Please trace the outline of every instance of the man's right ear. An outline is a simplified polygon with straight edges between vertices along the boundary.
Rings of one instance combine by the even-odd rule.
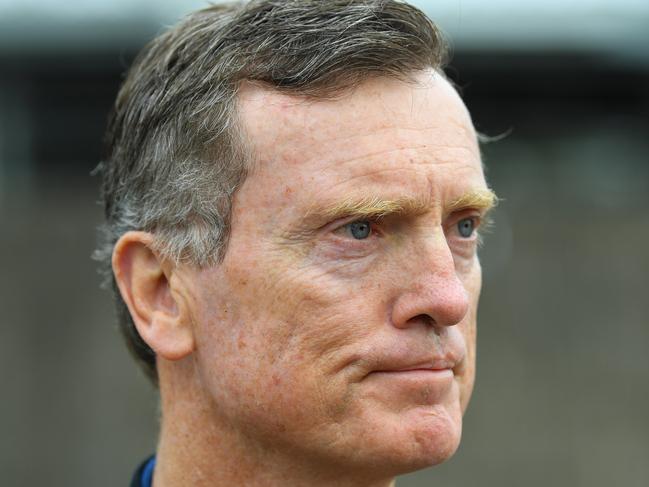
[[[157,355],[168,360],[179,360],[190,354],[195,349],[195,344],[191,322],[181,293],[171,287],[171,283],[175,267],[153,250],[153,235],[147,232],[129,231],[120,237],[114,248],[112,258],[112,266],[118,288],[129,310],[134,323],[140,336]]]

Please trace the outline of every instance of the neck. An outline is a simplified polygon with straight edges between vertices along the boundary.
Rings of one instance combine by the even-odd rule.
[[[188,383],[198,386],[197,380],[172,380],[159,364],[162,411],[162,422],[153,483],[153,487],[172,487],[180,485],[190,485],[198,487],[211,487],[236,485],[257,486],[307,486],[313,487],[337,485],[343,487],[394,487],[394,479],[368,479],[367,475],[346,472],[334,466],[313,465],[313,462],[302,461],[294,452],[284,452],[261,446],[253,440],[246,438],[219,418],[199,387],[188,387]]]

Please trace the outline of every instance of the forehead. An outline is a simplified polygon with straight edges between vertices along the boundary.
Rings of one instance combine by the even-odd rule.
[[[291,204],[311,204],[316,197],[335,198],[345,194],[378,190],[385,196],[403,196],[403,191],[420,193],[412,196],[435,199],[445,197],[440,193],[452,187],[461,192],[478,186],[485,186],[476,136],[467,110],[452,86],[441,76],[431,71],[418,73],[411,82],[382,78],[367,80],[353,90],[335,99],[317,100],[288,95],[257,85],[249,84],[242,86],[238,102],[240,120],[252,150],[254,163],[249,177],[244,186],[259,183],[265,188],[288,190],[293,194]]]

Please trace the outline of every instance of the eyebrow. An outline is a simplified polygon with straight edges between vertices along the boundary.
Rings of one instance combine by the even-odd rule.
[[[486,214],[490,210],[498,204],[499,199],[495,193],[490,189],[481,189],[477,190],[473,190],[466,193],[451,202],[445,210],[450,213],[467,209],[476,209]]]
[[[407,197],[394,199],[385,199],[375,196],[365,196],[363,197],[349,197],[324,208],[314,208],[306,213],[305,221],[313,219],[331,221],[349,217],[364,218],[374,218],[378,219],[393,215],[415,215],[422,214],[429,210],[431,206],[430,198],[411,198]],[[498,203],[498,197],[491,189],[479,189],[469,191],[451,202],[445,209],[446,214],[467,209],[476,209],[485,214]]]
[[[366,196],[360,198],[350,197],[343,200],[318,212],[320,217],[323,217],[330,221],[351,216],[362,218],[381,218],[389,215],[406,214],[416,214],[423,213],[430,205],[427,201],[409,198],[385,199],[375,196]]]

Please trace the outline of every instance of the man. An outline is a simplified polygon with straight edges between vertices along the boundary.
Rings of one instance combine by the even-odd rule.
[[[162,420],[156,457],[141,468],[132,485],[177,486],[283,485],[390,486],[397,475],[440,463],[452,456],[460,441],[461,421],[473,387],[477,304],[481,285],[477,230],[496,199],[485,182],[474,128],[462,101],[441,72],[445,49],[436,27],[417,9],[399,2],[384,0],[278,0],[216,6],[198,12],[152,42],[139,57],[119,93],[108,134],[109,155],[101,167],[106,214],[106,244],[98,253],[113,270],[123,328],[130,347],[160,388]]]

